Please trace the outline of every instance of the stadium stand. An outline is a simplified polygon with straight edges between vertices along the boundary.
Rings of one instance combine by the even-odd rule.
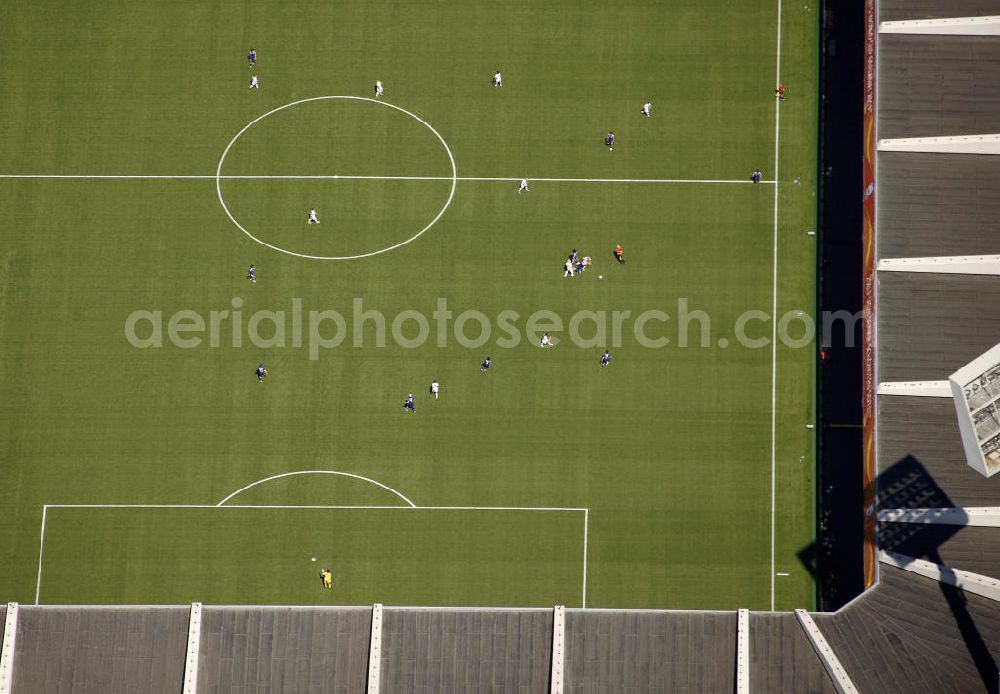
[[[923,27],[913,25],[879,33],[877,50],[876,171],[876,293],[875,372],[879,385],[875,423],[876,439],[878,542],[880,549],[902,555],[899,565],[879,564],[879,586],[837,614],[816,617],[832,646],[841,652],[847,671],[863,691],[997,691],[1000,645],[1000,603],[948,585],[954,570],[974,572],[985,585],[1000,577],[1000,528],[941,523],[932,514],[919,523],[893,521],[893,509],[1000,506],[1000,478],[988,478],[967,465],[954,402],[948,390],[923,389],[922,396],[893,394],[892,384],[942,381],[996,345],[1000,337],[1000,259],[996,240],[1000,219],[1000,157],[993,153],[1000,96],[1000,35],[926,35]],[[996,3],[979,0],[881,0],[880,22],[969,17],[996,14]],[[934,152],[937,143],[886,141],[897,138],[956,138],[958,152]],[[937,580],[910,573],[916,560],[931,561]],[[933,259],[935,272],[907,264],[906,259]]]
[[[793,613],[755,613],[751,615],[750,666],[750,690],[757,692],[791,691],[824,693],[837,691]]]
[[[566,690],[571,692],[598,691],[638,692],[643,691],[733,691],[735,680],[737,616],[735,612],[661,612],[586,610],[566,610]]]
[[[908,152],[884,152],[879,155],[880,176],[877,251],[880,258],[920,257],[944,255],[976,255],[997,252],[996,235],[1000,230],[1000,200],[995,194],[997,182],[1000,178],[1000,157]]]
[[[936,557],[938,563],[989,576],[1000,576],[1000,544],[997,540],[997,528],[979,527],[964,527],[956,529],[940,525],[922,526],[921,531],[908,540],[906,549],[893,550],[905,555],[915,557]],[[881,523],[883,529],[897,524]],[[892,544],[888,543],[882,547],[890,548]]]
[[[935,380],[946,379],[951,373],[995,345],[1000,334],[1000,315],[983,308],[996,305],[1000,298],[1000,285],[995,278],[984,276],[894,272],[884,272],[879,274],[879,372],[881,382]]]
[[[879,508],[931,507],[931,499],[920,501],[918,485],[934,484],[954,506],[994,506],[1000,504],[1000,489],[997,484],[987,484],[986,480],[965,466],[955,413],[955,407],[952,399],[897,396],[879,396],[879,429],[878,454],[888,470],[882,474],[893,478],[905,476],[914,482],[902,499],[895,498]]]
[[[957,17],[983,16],[995,13],[997,7],[994,0],[878,0],[878,20],[883,21],[892,21]]]
[[[1000,57],[1000,44],[995,37],[969,37],[884,34],[880,36],[879,54],[878,139],[915,137],[967,135],[989,133],[996,128],[996,115],[1000,109],[1000,76],[995,68]]]
[[[17,638],[13,669],[13,692],[44,692],[67,691],[87,693],[158,691],[181,691],[189,610],[185,608],[53,607],[30,608],[20,607],[17,625]]]
[[[381,691],[545,691],[549,683],[553,619],[551,610],[444,610],[388,608],[384,612]]]
[[[988,678],[996,679],[996,667],[990,654],[1000,640],[1000,605],[994,601],[968,594],[940,583],[882,564],[879,587],[835,614],[814,616],[859,691],[866,692],[965,692],[985,691]]]
[[[363,607],[332,610],[313,608],[225,607],[204,607],[197,689],[204,691],[363,691],[367,675],[368,649],[371,626],[371,608]]]
[[[255,607],[203,607],[197,686],[182,691],[387,692],[414,691],[477,691],[530,692],[550,690],[553,609],[484,609],[384,608],[384,630],[380,654],[380,687],[368,687],[369,644],[372,635],[371,608]],[[813,613],[812,619],[841,663],[851,685],[861,692],[981,692],[988,677],[996,673],[990,650],[1000,639],[999,603],[890,566],[882,566],[882,583],[835,614]],[[80,608],[22,606],[20,612],[12,692],[61,691],[92,692],[181,692],[189,607]],[[553,691],[663,692],[736,691],[737,612],[567,610],[565,679]],[[749,691],[841,692],[828,673],[795,614],[749,613]]]

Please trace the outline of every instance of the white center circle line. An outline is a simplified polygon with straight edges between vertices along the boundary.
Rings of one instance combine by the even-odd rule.
[[[418,116],[398,106],[379,100],[366,97],[350,96],[319,96],[299,100],[280,106],[259,116],[245,125],[228,143],[219,160],[215,177],[218,199],[229,220],[248,237],[259,244],[285,254],[306,259],[323,260],[351,260],[375,256],[405,246],[421,236],[439,221],[452,202],[457,186],[458,179],[455,159],[447,143],[436,129]],[[390,246],[363,254],[344,256],[322,256],[299,253],[271,244],[256,237],[241,224],[232,213],[226,203],[221,188],[221,180],[231,178],[222,176],[222,170],[226,157],[233,146],[243,134],[253,126],[269,116],[288,108],[303,104],[323,100],[349,100],[369,102],[397,110],[413,118],[432,132],[444,147],[451,165],[452,175],[440,180],[451,180],[451,188],[447,199],[435,217],[424,227],[410,238]]]

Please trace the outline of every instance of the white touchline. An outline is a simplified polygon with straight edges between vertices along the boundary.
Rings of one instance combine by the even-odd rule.
[[[223,180],[388,180],[411,181],[452,181],[453,177],[443,176],[350,175],[224,175],[217,177]],[[753,184],[751,180],[733,179],[684,179],[644,178],[638,179],[531,177],[531,182],[574,183],[638,183],[661,184]],[[0,179],[36,179],[153,180],[217,180],[215,175],[123,175],[49,174],[0,174]],[[457,177],[453,180],[468,182],[519,182],[521,177]],[[760,184],[774,184],[776,181],[764,180]]]
[[[35,601],[35,605],[39,605],[42,574],[42,568],[45,536],[46,520],[48,506],[43,506],[43,511],[41,524],[40,539],[39,554],[36,585]]]
[[[770,610],[775,611],[775,534],[776,512],[776,396],[777,338],[778,278],[778,209],[779,203],[778,186],[775,184],[773,207],[773,262],[772,285],[772,363],[771,392],[770,499]],[[776,183],[779,178],[779,144],[780,100],[775,97],[774,164],[774,179]],[[776,73],[776,86],[780,84],[781,62],[781,0],[777,4]]]

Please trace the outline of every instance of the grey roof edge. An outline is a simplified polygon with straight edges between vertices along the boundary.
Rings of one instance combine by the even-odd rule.
[[[595,613],[678,614],[736,614],[739,609],[748,609],[751,614],[773,614],[777,615],[794,614],[794,610],[756,610],[749,608],[719,609],[655,608],[580,608],[563,606],[567,613]],[[168,605],[136,604],[32,604],[18,603],[20,609],[59,610],[191,610],[191,604]],[[203,610],[250,610],[369,611],[373,605],[308,605],[214,604],[200,603]],[[484,606],[415,606],[382,604],[383,610],[409,611],[459,612],[551,612],[554,607]],[[878,587],[878,582],[834,612],[809,611],[809,614],[837,614],[849,608]]]

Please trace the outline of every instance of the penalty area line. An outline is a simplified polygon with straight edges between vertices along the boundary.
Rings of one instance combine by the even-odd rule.
[[[43,509],[40,533],[39,554],[36,583],[35,606],[40,604],[45,536],[48,510],[57,508],[66,509],[184,509],[225,510],[244,509],[331,510],[394,510],[417,511],[441,511],[570,512],[582,513],[584,518],[582,576],[582,607],[586,609],[589,508],[579,507],[531,507],[503,506],[419,506],[401,505],[389,506],[367,505],[228,505],[206,504],[44,504]]]
[[[45,536],[47,512],[49,507],[43,504],[43,511],[41,523],[39,551],[37,574],[36,582],[35,605],[38,605],[40,601],[40,595],[42,576],[43,559]]]
[[[522,177],[468,177],[422,176],[362,175],[222,175],[217,178],[224,180],[356,180],[421,181],[511,182],[519,182]],[[745,184],[753,184],[752,180],[732,179],[716,179],[616,178],[566,178],[543,177],[527,179],[532,182],[565,183],[685,184],[722,185]],[[0,174],[0,179],[102,180],[217,180],[215,175],[114,175],[56,174]],[[760,181],[762,185],[776,183],[768,180]]]
[[[425,506],[391,505],[282,505],[228,504],[224,505],[210,504],[46,504],[44,509],[62,508],[75,509],[286,509],[293,510],[297,509],[318,510],[326,509],[391,510],[397,510],[492,511],[572,512],[586,513],[589,509],[580,507],[463,506]]]
[[[587,604],[587,573],[588,551],[589,517],[589,509],[584,509],[584,521],[583,544],[583,567],[582,571],[583,575],[582,588],[582,608],[586,610]]]

